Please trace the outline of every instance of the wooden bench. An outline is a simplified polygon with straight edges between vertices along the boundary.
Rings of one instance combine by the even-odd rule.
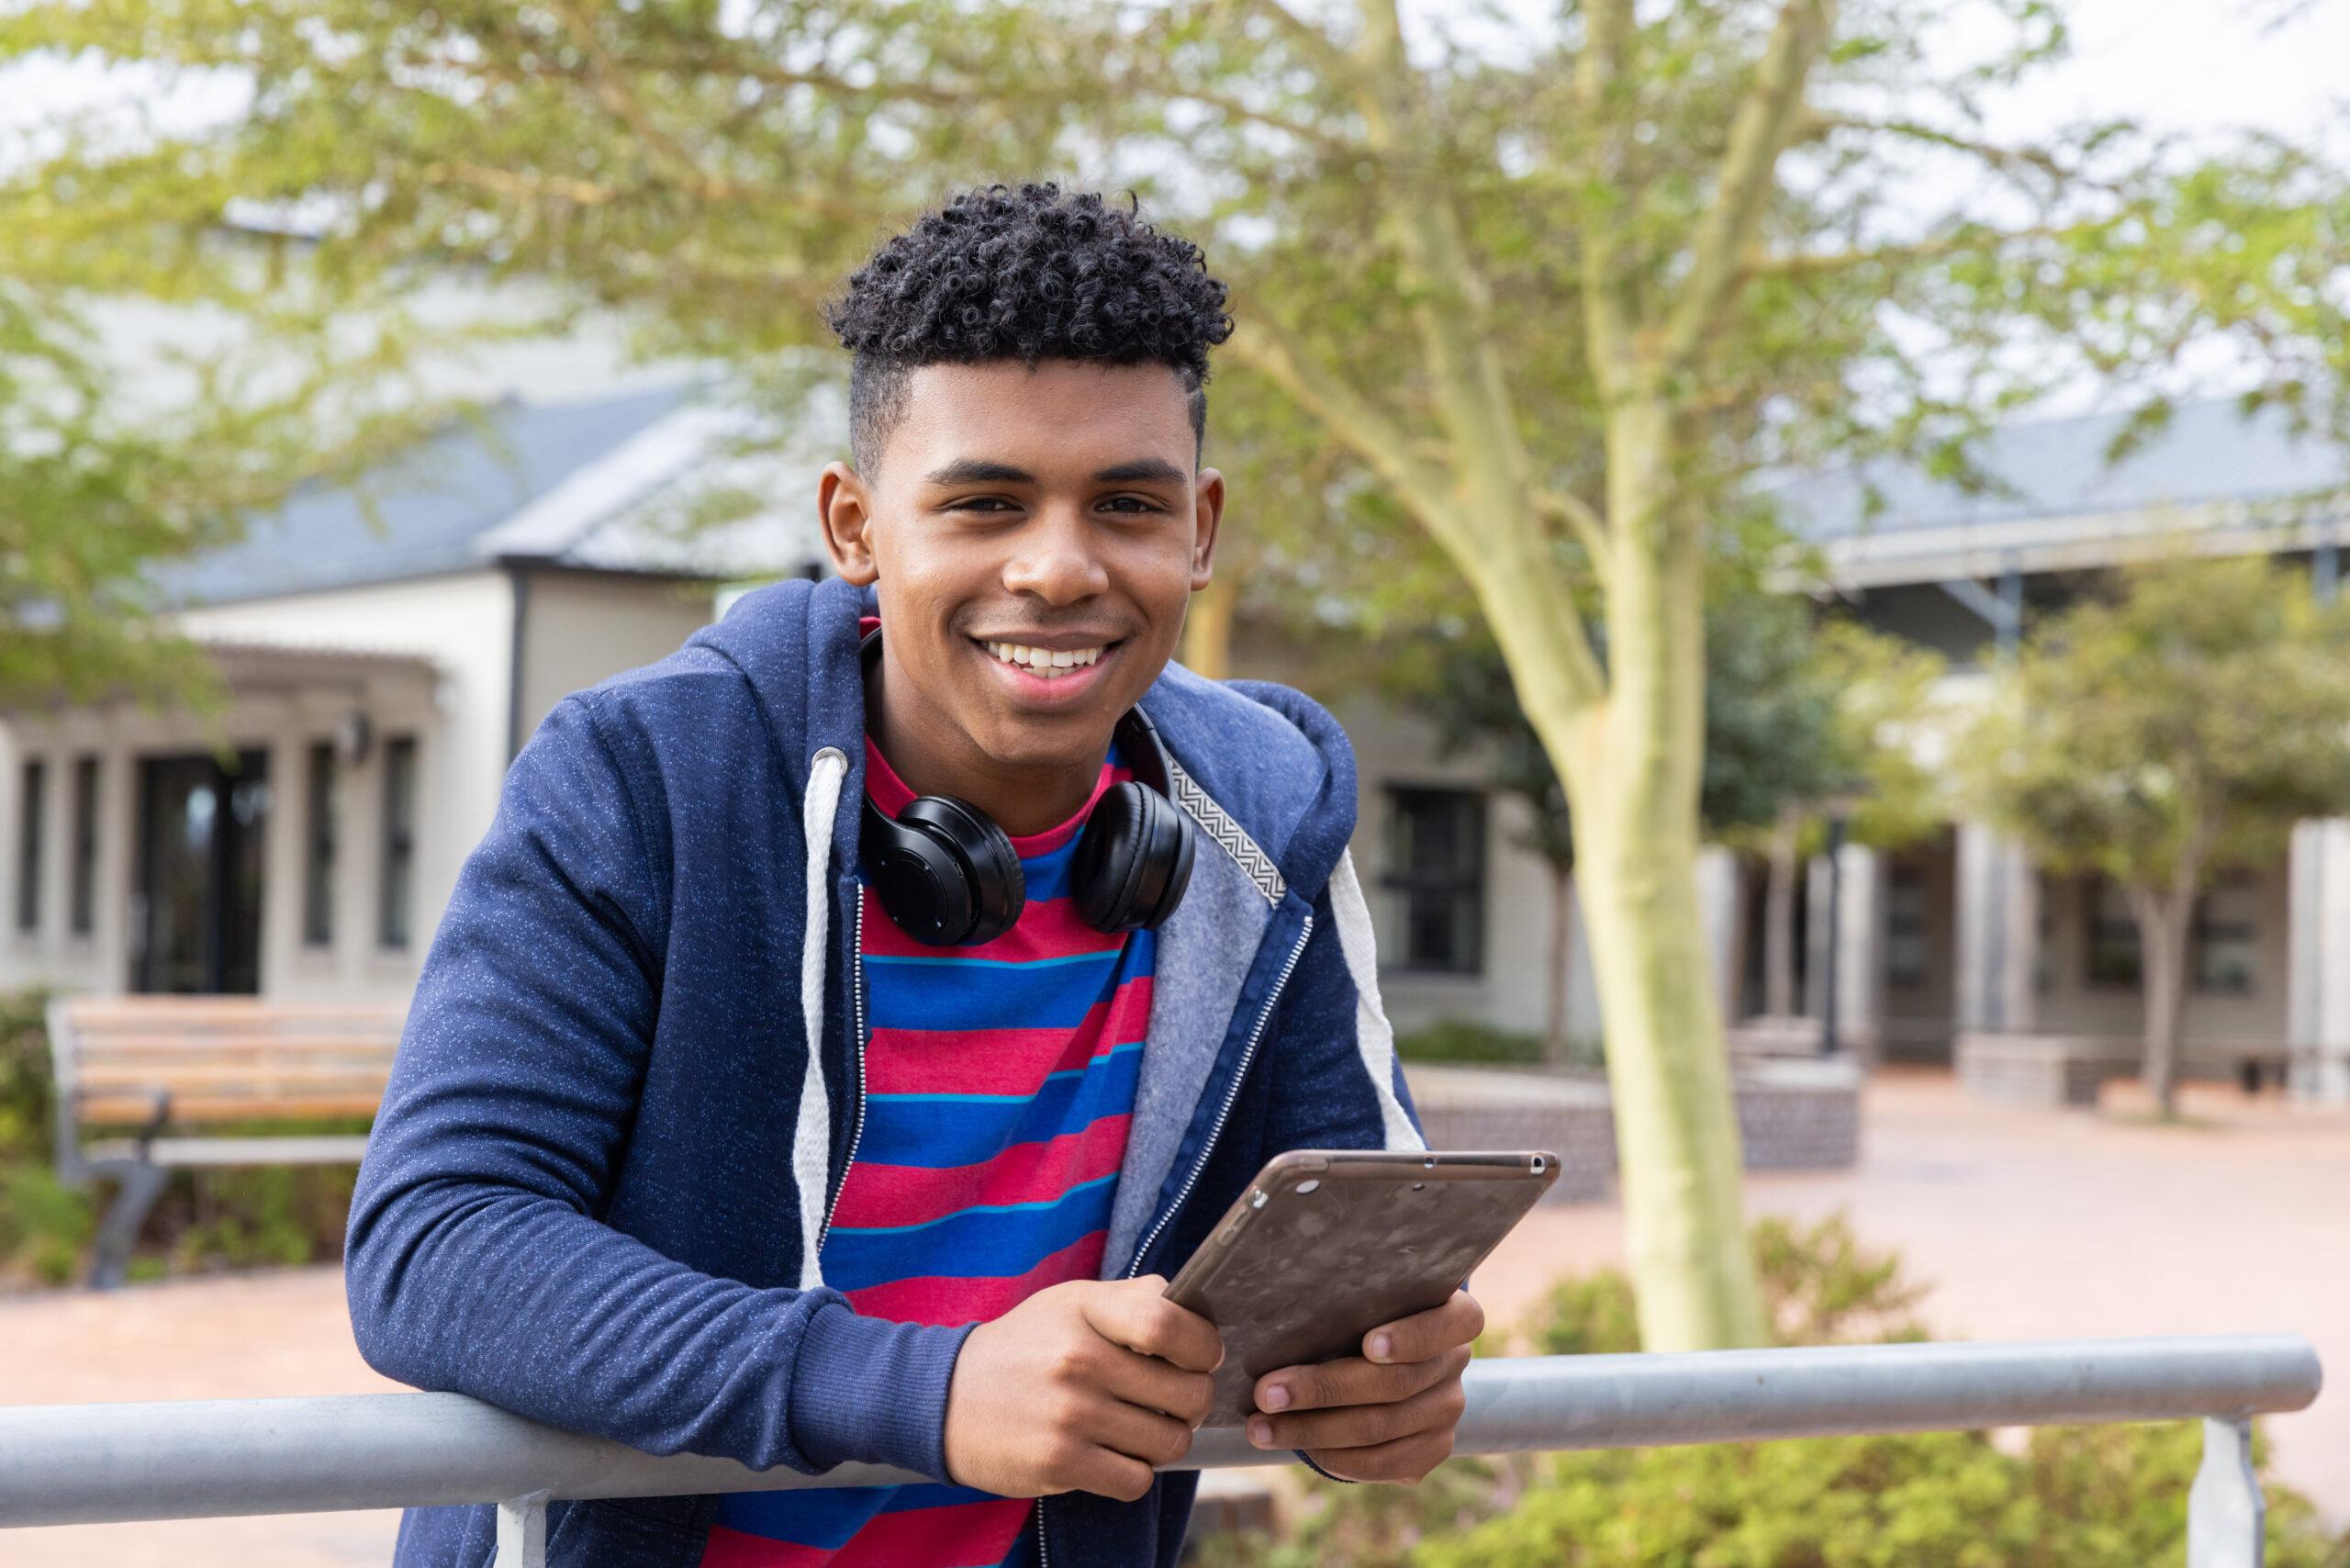
[[[55,1077],[57,1165],[61,1180],[76,1186],[107,1179],[118,1185],[95,1237],[92,1284],[106,1289],[123,1282],[131,1248],[173,1168],[358,1163],[366,1136],[254,1133],[253,1125],[373,1117],[381,1103],[404,1016],[396,1006],[275,1002],[248,997],[59,999],[47,1014]],[[117,1136],[84,1142],[91,1130],[104,1128]]]

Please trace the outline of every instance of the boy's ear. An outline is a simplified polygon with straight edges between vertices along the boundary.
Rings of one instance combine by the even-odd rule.
[[[857,587],[870,586],[879,576],[868,538],[873,516],[870,494],[865,482],[849,465],[835,460],[825,466],[819,481],[818,509],[827,551],[837,575]]]
[[[1206,588],[1211,580],[1214,555],[1225,497],[1225,478],[1217,469],[1201,468],[1195,485],[1195,531],[1191,587],[1194,593]]]

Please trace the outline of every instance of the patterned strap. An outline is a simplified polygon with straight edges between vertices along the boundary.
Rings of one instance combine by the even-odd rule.
[[[1168,762],[1174,798],[1223,848],[1249,878],[1270,904],[1279,906],[1286,891],[1285,880],[1270,858],[1226,811],[1214,801],[1170,756]]]

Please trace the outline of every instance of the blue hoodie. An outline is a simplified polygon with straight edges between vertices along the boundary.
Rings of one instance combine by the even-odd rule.
[[[965,1329],[861,1317],[821,1279],[818,1247],[858,1140],[864,1036],[856,854],[865,755],[858,624],[870,593],[834,579],[755,591],[671,657],[565,700],[513,764],[493,827],[466,864],[427,960],[352,1201],[345,1266],[358,1347],[377,1371],[421,1388],[462,1392],[549,1425],[661,1453],[684,1451],[812,1472],[855,1461],[941,1477],[948,1382]],[[1170,665],[1142,700],[1174,759],[1173,791],[1203,833],[1188,895],[1161,931],[1134,1120],[1106,1240],[1105,1279],[1176,1270],[1269,1156],[1292,1148],[1421,1147],[1375,986],[1370,920],[1346,846],[1357,819],[1353,755],[1336,721],[1306,697],[1263,682],[1209,682]],[[1078,1493],[1047,1498],[1035,1514],[1047,1568],[1172,1568],[1191,1506],[1192,1477],[1173,1473],[1133,1505]],[[698,1560],[717,1501],[706,1496],[553,1504],[547,1545],[551,1568],[687,1568]],[[411,1508],[398,1532],[397,1568],[479,1568],[494,1557],[494,1507]]]

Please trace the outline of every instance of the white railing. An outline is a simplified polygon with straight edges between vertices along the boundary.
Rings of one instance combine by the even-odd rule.
[[[2312,1346],[2296,1335],[2004,1344],[1920,1344],[1671,1354],[1493,1359],[1472,1364],[1457,1451],[1485,1454],[1949,1429],[2204,1418],[2207,1449],[2189,1502],[2188,1568],[2259,1568],[2266,1510],[2250,1462],[2250,1417],[2303,1408],[2316,1398],[2322,1376]],[[651,1456],[609,1440],[554,1430],[459,1394],[412,1394],[0,1408],[0,1528],[493,1502],[500,1506],[498,1568],[543,1568],[547,1502],[891,1483],[920,1478],[878,1466],[850,1466],[816,1477],[697,1455]],[[1234,1430],[1203,1431],[1182,1468],[1258,1465],[1269,1459]]]

